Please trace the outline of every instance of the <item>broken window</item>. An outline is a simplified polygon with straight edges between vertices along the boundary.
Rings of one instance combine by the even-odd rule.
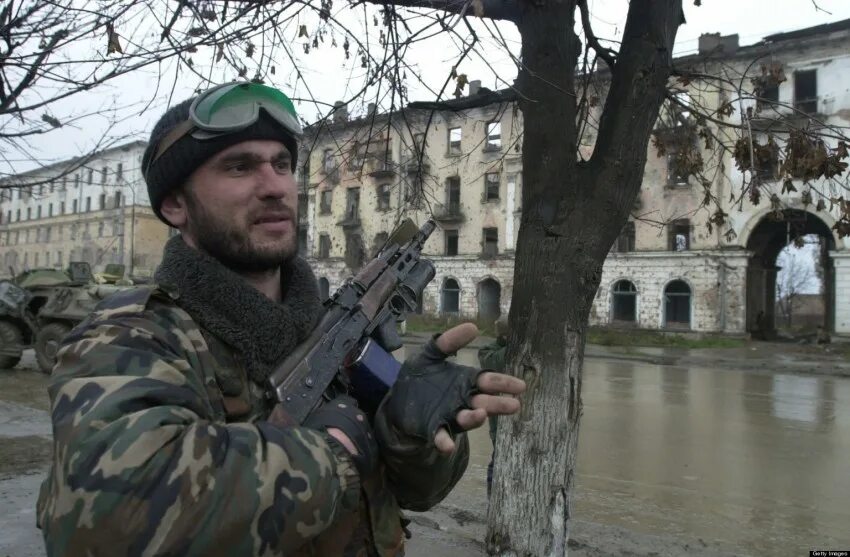
[[[101,169],[100,177],[100,181],[101,185],[106,185],[107,179],[107,174],[108,170],[106,166]]]
[[[779,83],[771,83],[765,85],[762,89],[757,92],[758,96],[757,101],[757,108],[760,110],[774,106],[779,102]]]
[[[99,199],[99,209],[102,210],[106,208],[106,193],[101,193]]]
[[[613,285],[612,292],[612,320],[620,322],[635,322],[636,318],[636,300],[637,292],[633,283],[627,280],[620,280]]]
[[[318,283],[320,299],[323,302],[329,298],[329,283],[328,278],[322,277],[318,279]]]
[[[448,151],[450,155],[457,155],[461,154],[462,128],[457,127],[449,129],[449,151]]]
[[[501,150],[502,145],[501,138],[501,122],[491,122],[487,124],[486,130],[487,136],[485,150],[491,150],[496,151]]]
[[[457,214],[460,210],[460,178],[457,176],[447,178],[446,183],[446,205],[447,209],[450,214]]]
[[[350,221],[359,221],[359,212],[360,190],[359,188],[350,188],[346,190],[346,203],[345,220]]]
[[[625,224],[620,234],[612,247],[612,251],[616,253],[623,253],[635,251],[635,226],[633,220]]]
[[[320,192],[320,214],[330,214],[332,209],[332,190],[327,189]]]
[[[299,227],[297,232],[298,246],[298,251],[302,256],[306,254],[308,249],[308,242],[307,229],[304,227]]]
[[[418,206],[419,202],[421,201],[423,189],[423,179],[424,169],[417,167],[410,170],[407,175],[407,179],[404,185],[404,195],[405,201],[415,207]]]
[[[680,219],[670,223],[668,226],[669,236],[669,250],[678,252],[685,251],[690,249],[690,222],[686,219]]]
[[[304,192],[299,192],[297,196],[297,205],[296,209],[297,215],[297,221],[299,225],[304,225],[307,221],[307,216],[309,204],[308,195]]]
[[[813,114],[817,112],[818,103],[817,86],[817,70],[806,70],[794,72],[794,107],[798,110],[807,114]]]
[[[331,245],[330,238],[328,234],[319,234],[319,248],[317,257],[320,259],[326,259],[330,257],[330,249]]]
[[[322,169],[325,174],[331,174],[335,171],[336,167],[335,160],[332,149],[328,148],[323,151],[322,158]]]
[[[377,192],[377,209],[383,211],[389,210],[391,205],[391,188],[390,184],[379,184]]]
[[[682,155],[678,148],[670,147],[666,157],[667,163],[667,184],[670,186],[684,186],[688,185],[688,173],[681,155]]]
[[[451,278],[446,278],[443,283],[443,286],[441,292],[441,309],[442,313],[459,313],[459,309],[460,289],[457,281]]]
[[[485,174],[485,182],[484,201],[495,201],[499,200],[500,186],[500,174],[496,172]]]
[[[373,254],[376,256],[379,252],[385,245],[387,241],[389,236],[387,232],[380,232],[375,235],[373,242]]]
[[[687,283],[681,280],[674,280],[666,286],[664,291],[665,303],[665,327],[672,328],[690,328],[691,296],[691,290]]]
[[[364,263],[366,254],[364,244],[361,235],[356,233],[348,233],[346,237],[345,253],[344,256],[346,265],[353,270],[358,270]]]
[[[454,256],[458,255],[458,238],[459,240],[458,230],[444,230],[445,246],[445,256]]]
[[[482,257],[495,257],[498,253],[498,228],[483,228],[482,253]]]
[[[757,149],[755,153],[755,160],[756,174],[761,181],[775,181],[779,179],[780,169],[779,148],[771,141],[763,148]]]

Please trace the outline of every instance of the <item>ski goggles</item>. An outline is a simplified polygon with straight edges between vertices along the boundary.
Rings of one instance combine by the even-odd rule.
[[[194,100],[189,109],[189,119],[176,126],[161,141],[154,156],[151,160],[151,165],[180,139],[187,134],[198,140],[210,139],[245,129],[258,121],[261,109],[296,139],[303,135],[292,100],[280,91],[271,87],[251,82],[238,82],[221,85],[208,90],[201,94]]]

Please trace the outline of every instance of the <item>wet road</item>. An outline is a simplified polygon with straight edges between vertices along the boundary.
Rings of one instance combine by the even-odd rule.
[[[578,519],[664,540],[694,540],[723,554],[770,555],[806,555],[810,549],[850,549],[850,387],[850,379],[789,373],[760,373],[701,367],[686,368],[590,358],[586,363],[583,390],[584,409],[579,446],[579,471],[573,511]],[[49,449],[44,376],[34,371],[0,371],[0,555],[39,555],[40,537],[30,525],[38,480]],[[472,435],[472,460],[468,472],[445,503],[456,508],[468,508],[480,514],[486,508],[485,471],[490,449],[485,429]],[[472,364],[474,351],[463,351],[458,358]]]

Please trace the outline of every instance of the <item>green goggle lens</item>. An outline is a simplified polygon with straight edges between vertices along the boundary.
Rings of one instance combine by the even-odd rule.
[[[197,98],[190,108],[190,119],[200,130],[216,133],[237,131],[253,124],[259,117],[260,108],[264,109],[268,114],[288,131],[296,136],[300,136],[302,132],[293,103],[286,95],[276,89],[255,83],[226,84],[212,89]]]
[[[149,165],[157,160],[184,135],[189,134],[200,140],[209,139],[224,134],[240,131],[257,122],[261,108],[273,119],[298,140],[303,133],[292,101],[284,94],[276,89],[255,83],[241,82],[221,85],[205,92],[195,99],[189,109],[189,119],[178,125],[162,139]]]

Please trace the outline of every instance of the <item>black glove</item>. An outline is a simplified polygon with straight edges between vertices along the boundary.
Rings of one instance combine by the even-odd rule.
[[[373,432],[365,415],[357,406],[355,399],[347,395],[343,395],[333,399],[319,408],[306,418],[303,426],[325,432],[329,428],[336,428],[340,430],[350,439],[357,450],[358,455],[350,455],[361,478],[367,477],[376,469],[378,462],[378,448]]]
[[[451,434],[462,432],[456,421],[456,414],[463,409],[469,409],[472,396],[478,393],[477,378],[482,370],[446,361],[448,354],[442,353],[433,339],[418,352],[405,361],[399,373],[399,377],[389,393],[384,399],[379,410],[397,435],[432,442],[439,428],[446,427]]]

